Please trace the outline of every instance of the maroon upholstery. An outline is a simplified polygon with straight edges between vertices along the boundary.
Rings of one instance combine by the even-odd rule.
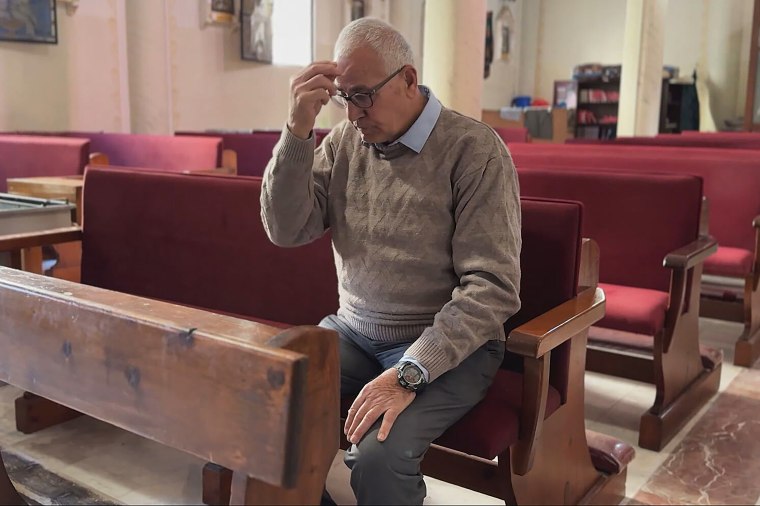
[[[719,247],[717,252],[706,260],[705,265],[705,272],[715,275],[731,277],[744,277],[750,274],[752,267],[753,257],[752,252],[741,248]]]
[[[171,172],[180,172],[188,170],[208,170],[222,166],[222,141],[219,137],[199,139],[162,135],[80,132],[67,132],[66,136],[87,138],[91,141],[90,149],[92,153],[104,153],[109,157],[109,165],[153,168]]]
[[[529,133],[527,128],[517,128],[497,127],[493,127],[494,130],[504,142],[505,144],[520,143],[526,143],[530,141]]]
[[[7,192],[7,178],[46,176],[65,176],[82,174],[88,161],[89,151],[89,142],[85,140],[53,137],[38,137],[18,135],[0,135],[0,192]]]
[[[515,144],[509,149],[518,167],[525,167],[614,171],[639,171],[690,174],[700,176],[703,180],[704,193],[710,203],[709,224],[710,233],[719,241],[719,253],[723,247],[739,248],[750,252],[754,251],[755,232],[751,225],[753,219],[760,214],[760,158],[755,151],[718,149],[643,147],[624,146],[612,147],[602,146],[534,144]],[[704,273],[720,274],[712,271],[713,263],[707,262]]]
[[[281,135],[281,131],[255,131],[251,134],[237,133],[222,133],[218,134],[198,132],[175,132],[176,136],[217,136],[222,138],[224,149],[231,149],[237,153],[237,175],[262,177],[267,164],[272,156],[273,150]],[[314,133],[316,140],[317,147],[329,131],[325,129],[315,129]]]
[[[522,395],[523,375],[518,373],[501,369],[498,373],[485,398],[474,409],[436,440],[437,444],[469,454],[492,460],[519,440],[519,423],[522,404]],[[550,386],[547,401],[547,417],[559,407],[561,400],[559,392]]]
[[[668,292],[670,284],[670,271],[662,266],[663,258],[669,253],[696,240],[698,235],[703,183],[697,176],[670,174],[608,173],[557,170],[528,169],[520,168],[518,173],[522,195],[550,198],[565,198],[583,202],[584,208],[583,236],[596,240],[600,249],[600,282]]]
[[[521,198],[522,213],[521,292],[522,309],[504,325],[507,332],[575,296],[577,291],[581,238],[581,219],[582,207],[580,203]],[[492,459],[516,442],[519,435],[519,417],[522,401],[522,375],[513,369],[519,362],[508,351],[503,367],[498,373],[485,398],[458,422],[443,434],[435,443],[483,458]],[[565,398],[567,390],[568,347],[566,343],[552,352],[549,396],[547,404],[546,417],[550,416]]]
[[[606,306],[605,317],[597,323],[597,326],[653,336],[664,328],[665,314],[669,301],[669,296],[668,292],[603,283],[598,284],[604,290],[606,297]]]
[[[338,303],[337,284],[329,236],[307,246],[285,250],[273,245],[266,236],[260,218],[259,196],[261,181],[257,178],[186,175],[161,172],[142,172],[110,167],[106,169],[90,168],[86,174],[83,199],[85,217],[81,275],[83,283],[141,296],[170,301],[237,315],[293,324],[317,324],[323,316],[336,312]]]

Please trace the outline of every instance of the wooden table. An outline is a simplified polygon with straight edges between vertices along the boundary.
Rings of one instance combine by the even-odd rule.
[[[76,222],[81,225],[82,221],[82,199],[83,175],[73,175],[72,176],[40,177],[10,178],[7,181],[8,193],[48,199],[65,199],[72,203],[76,204]]]

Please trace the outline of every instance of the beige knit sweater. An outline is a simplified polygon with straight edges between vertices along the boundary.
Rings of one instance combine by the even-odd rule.
[[[405,354],[416,359],[429,371],[431,381],[453,368],[489,339],[504,340],[503,323],[519,309],[521,226],[518,184],[514,166],[505,145],[488,126],[444,107],[433,130],[419,155],[400,143],[383,149],[362,143],[359,134],[348,121],[336,126],[315,152],[313,137],[303,141],[285,129],[265,172],[261,197],[263,225],[273,243],[288,247],[306,244],[331,230],[339,284],[340,312],[354,328],[371,339],[386,341],[414,341]]]

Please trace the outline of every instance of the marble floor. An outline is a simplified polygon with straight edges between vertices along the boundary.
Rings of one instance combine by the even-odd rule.
[[[654,401],[654,388],[648,385],[590,373],[586,374],[586,419],[588,428],[615,436],[635,446],[638,454],[629,467],[625,504],[760,504],[760,364],[752,370],[733,366],[733,343],[742,330],[741,324],[702,319],[701,330],[705,344],[725,351],[720,392],[660,453],[636,447],[639,417]],[[35,462],[55,476],[68,480],[91,492],[101,504],[191,504],[200,502],[200,477],[202,461],[87,417],[83,417],[32,435],[23,435],[15,430],[12,401],[20,392],[13,387],[0,387],[0,447],[23,461]],[[429,478],[427,504],[504,504],[496,499]],[[348,483],[348,472],[338,454],[329,476],[328,487],[338,504],[356,504]],[[68,502],[36,496],[33,500],[44,504]]]

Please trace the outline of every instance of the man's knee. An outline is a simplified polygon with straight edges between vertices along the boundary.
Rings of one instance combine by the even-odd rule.
[[[401,475],[415,475],[419,473],[419,468],[422,452],[415,452],[407,438],[398,432],[391,431],[385,441],[381,442],[377,440],[378,426],[367,433],[363,439],[346,453],[346,462],[352,470],[358,468],[369,476],[391,473]]]

